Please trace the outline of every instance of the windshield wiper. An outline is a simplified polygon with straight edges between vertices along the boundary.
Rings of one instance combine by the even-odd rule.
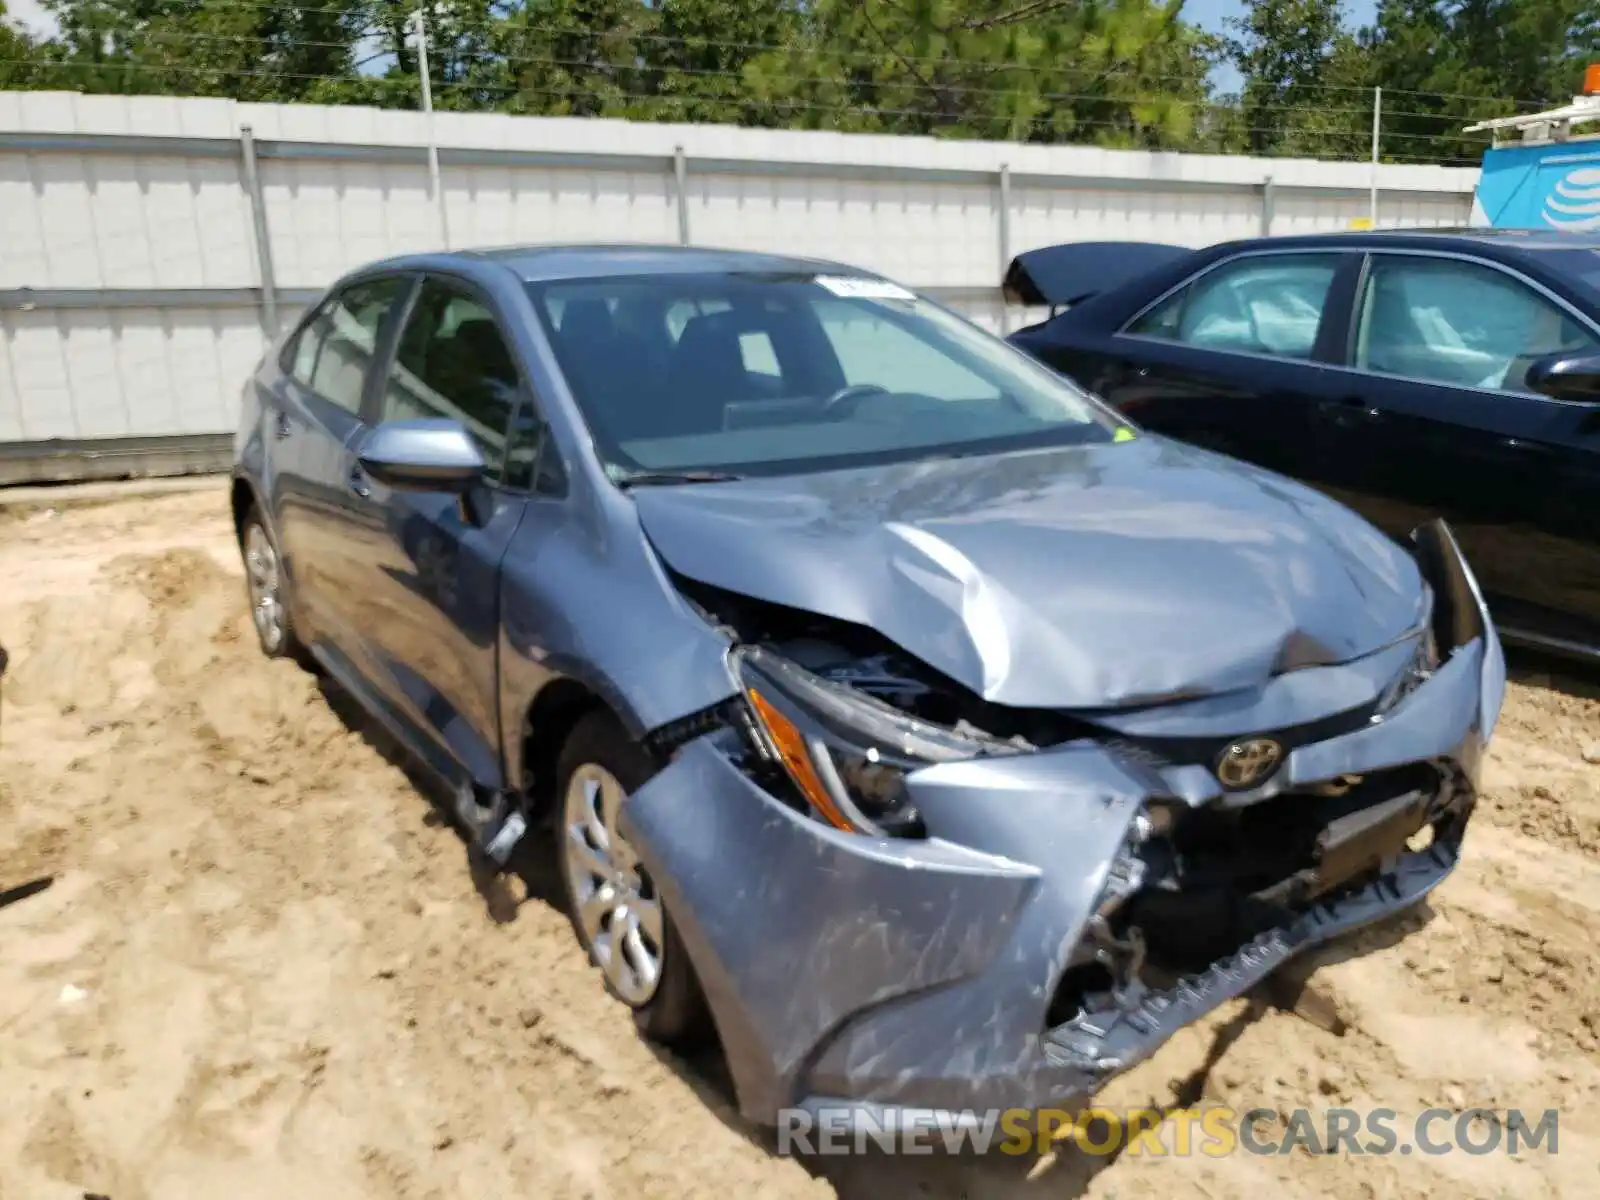
[[[691,470],[653,470],[619,471],[613,474],[613,480],[621,487],[725,482],[736,481],[744,477],[734,473],[714,470],[695,469]]]

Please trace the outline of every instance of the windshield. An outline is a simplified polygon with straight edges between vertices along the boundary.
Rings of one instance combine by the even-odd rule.
[[[777,473],[1047,445],[1109,441],[1124,422],[1102,405],[1020,352],[935,305],[885,281],[861,277],[722,273],[617,277],[530,285],[529,290],[601,452],[615,473],[680,472]]]

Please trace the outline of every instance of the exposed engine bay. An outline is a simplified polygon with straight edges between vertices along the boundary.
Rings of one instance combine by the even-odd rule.
[[[1206,970],[1271,931],[1284,929],[1309,908],[1361,891],[1406,852],[1424,852],[1436,836],[1458,838],[1473,796],[1444,763],[1417,762],[1363,776],[1346,776],[1258,798],[1226,795],[1198,804],[1163,795],[1158,781],[1107,876],[1096,911],[1067,964],[1046,1021],[1052,1028],[1136,1004],[1143,998]],[[1127,738],[1079,713],[1011,708],[984,700],[901,651],[873,630],[738,595],[679,577],[674,584],[707,620],[723,628],[735,645],[820,687],[848,693],[856,705],[898,716],[949,740],[950,757],[1025,754],[1082,740],[1100,744],[1157,781],[1162,767],[1214,764],[1235,738]],[[898,762],[874,749],[841,753],[834,742],[828,755],[863,820],[833,822],[856,831],[915,838],[934,836],[907,799],[899,782],[924,756]],[[802,811],[808,807],[806,786],[792,761],[761,732],[771,724],[758,714],[741,722],[749,753],[743,761],[752,778]],[[1430,633],[1414,661],[1374,704],[1281,734],[1292,742],[1319,740],[1362,726],[1428,678],[1438,660]]]
[[[1093,728],[1063,713],[1008,708],[988,702],[912,658],[874,630],[744,596],[678,576],[673,583],[708,621],[723,628],[736,645],[762,647],[822,679],[878,701],[914,719],[945,728],[957,737],[969,738],[992,752],[1029,751],[1091,734]]]

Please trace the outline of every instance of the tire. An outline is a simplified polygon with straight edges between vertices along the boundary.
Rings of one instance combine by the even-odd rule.
[[[290,658],[302,663],[306,660],[305,651],[296,634],[292,614],[292,599],[276,543],[256,508],[248,509],[240,528],[240,547],[245,569],[252,621],[262,653],[269,658]]]
[[[631,1008],[639,1031],[651,1040],[681,1047],[699,1041],[710,1029],[709,1013],[693,967],[665,904],[615,825],[615,810],[623,795],[632,794],[656,772],[651,758],[625,731],[611,712],[597,711],[582,718],[568,737],[558,761],[554,844],[568,915],[575,933],[592,964],[600,969],[608,992]],[[646,987],[637,968],[639,950],[653,951],[656,973],[654,984]],[[610,862],[628,882],[624,888],[602,881],[594,872]],[[591,913],[605,906],[607,886],[611,907],[599,913],[600,926],[592,930],[584,918],[584,901],[595,900]],[[627,904],[630,886],[638,903]],[[588,848],[588,855],[574,849],[580,843]],[[593,808],[599,821],[586,819]],[[659,927],[659,943],[650,931]],[[651,919],[651,904],[660,922]]]

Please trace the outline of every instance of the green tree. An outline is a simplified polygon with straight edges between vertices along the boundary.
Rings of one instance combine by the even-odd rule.
[[[1457,0],[1451,4],[1422,0],[1381,0],[1372,26],[1360,35],[1374,81],[1395,94],[1383,123],[1383,152],[1399,159],[1478,161],[1484,140],[1460,134],[1462,126],[1481,119],[1564,104],[1580,86],[1583,68],[1600,47],[1596,34],[1600,5],[1596,0]]]
[[[857,0],[814,0],[790,44],[752,63],[745,74],[754,95],[793,112],[789,124],[852,130],[1176,148],[1190,141],[1208,98],[1206,79],[1212,60],[1211,42],[1181,20],[1181,0],[1095,0],[1071,4],[1050,0],[909,0],[904,4],[864,4]]]
[[[1600,0],[1382,0],[1368,28],[1346,30],[1338,0],[1259,0],[1218,39],[1184,21],[1180,0],[425,0],[431,84],[439,109],[699,121],[1142,148],[1366,157],[1374,86],[1385,89],[1382,153],[1396,159],[1476,161],[1483,143],[1458,131],[1473,119],[1564,101],[1600,44]],[[418,0],[46,0],[60,33],[42,40],[0,26],[0,86],[229,96],[247,100],[418,106],[418,56],[408,35]],[[1238,96],[1215,97],[1207,79],[1220,60],[1229,58],[1243,75]]]
[[[661,0],[656,7],[657,21],[641,51],[651,68],[650,93],[660,98],[657,107],[661,119],[730,123],[759,126],[781,126],[790,123],[791,114],[755,98],[745,76],[757,62],[798,36],[803,18],[801,9],[785,0]]]
[[[1249,131],[1242,145],[1254,152],[1362,158],[1370,151],[1372,89],[1383,88],[1380,154],[1390,161],[1477,163],[1486,140],[1460,131],[1475,120],[1563,104],[1577,87],[1584,65],[1600,48],[1600,0],[1381,0],[1370,25],[1352,32],[1341,27],[1338,0],[1261,0],[1230,29],[1230,56],[1244,75],[1239,118]]]
[[[88,91],[223,95],[251,101],[319,101],[339,98],[334,83],[351,72],[353,47],[366,24],[357,0],[319,0],[312,6],[289,0],[240,6],[226,0],[45,0],[61,31],[45,50],[57,85]]]
[[[653,23],[653,13],[639,0],[528,0],[499,18],[490,44],[506,80],[507,91],[499,109],[515,113],[615,117],[646,114],[629,111],[644,90],[643,44],[638,37]]]
[[[1340,0],[1257,0],[1243,17],[1228,19],[1228,55],[1241,73],[1240,115],[1245,149],[1254,154],[1316,153],[1316,140],[1332,131],[1348,133],[1351,113],[1344,111],[1360,103],[1360,95],[1329,89],[1335,75],[1348,76],[1358,51],[1352,38],[1344,31]]]

